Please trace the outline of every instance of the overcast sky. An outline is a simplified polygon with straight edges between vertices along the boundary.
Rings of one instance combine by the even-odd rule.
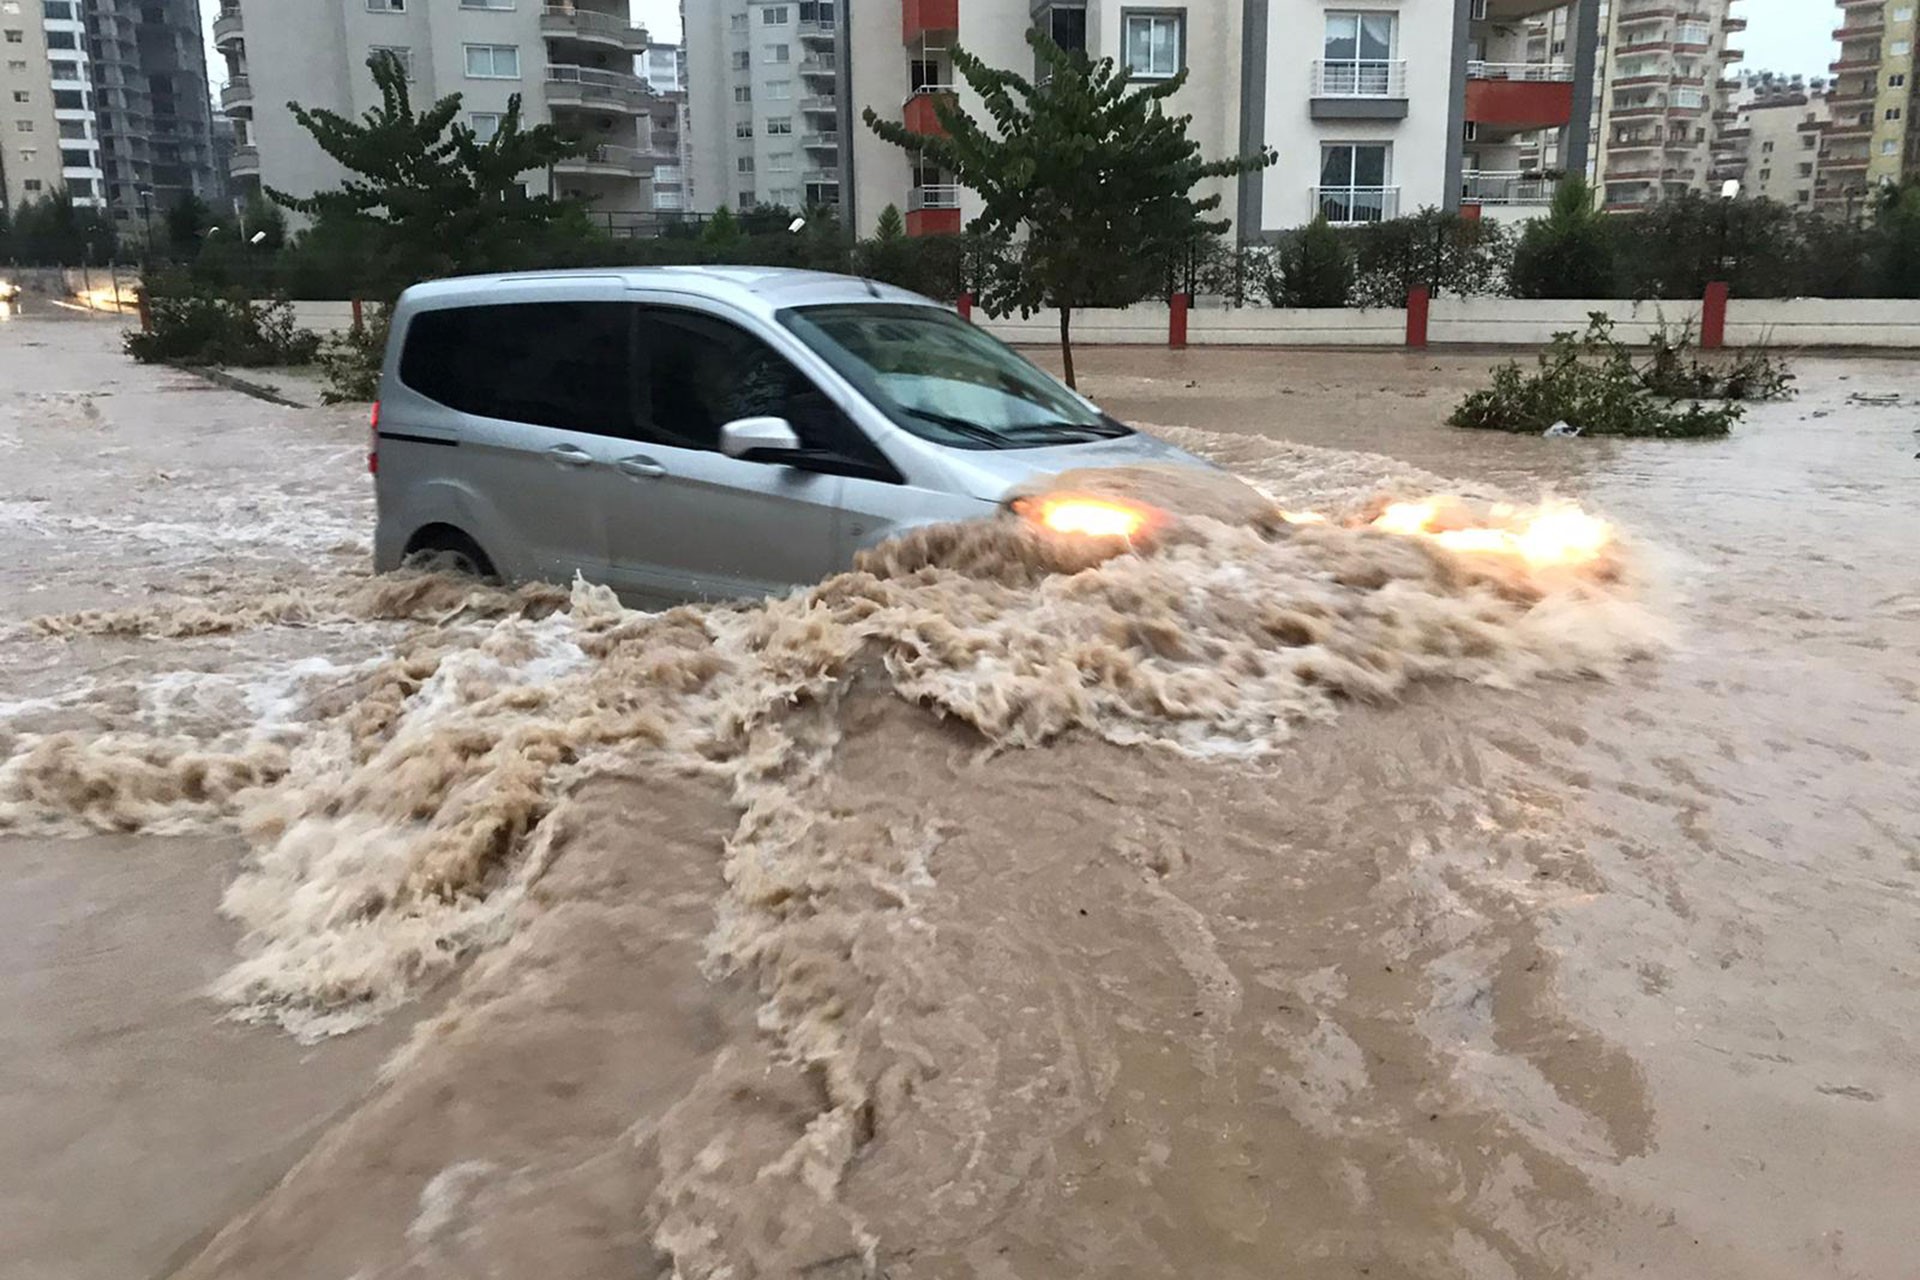
[[[1734,39],[1747,53],[1743,68],[1824,76],[1836,51],[1829,32],[1840,23],[1840,11],[1828,0],[1737,0],[1735,12],[1749,18],[1749,29]],[[680,35],[679,0],[629,0],[634,16],[660,41],[677,41]],[[210,71],[216,84],[224,80],[223,63],[209,51]],[[209,24],[219,8],[219,0],[201,0]]]

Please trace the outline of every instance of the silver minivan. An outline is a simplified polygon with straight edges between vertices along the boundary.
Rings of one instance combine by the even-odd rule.
[[[483,575],[565,581],[578,574],[640,602],[772,594],[847,569],[856,552],[916,525],[1000,516],[1010,493],[1061,470],[1146,463],[1206,466],[1181,450],[1127,428],[949,309],[914,294],[864,280],[796,270],[727,267],[584,271],[450,279],[411,287],[397,303],[375,411],[376,569],[386,572],[423,553]]]

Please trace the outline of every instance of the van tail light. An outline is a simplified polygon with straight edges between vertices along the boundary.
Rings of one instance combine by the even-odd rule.
[[[378,475],[378,432],[380,416],[380,405],[377,400],[372,406],[370,417],[370,439],[367,457],[368,473],[372,475]]]

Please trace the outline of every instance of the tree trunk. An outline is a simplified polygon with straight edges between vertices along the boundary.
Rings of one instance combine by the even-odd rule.
[[[1070,308],[1064,306],[1059,309],[1059,325],[1064,377],[1064,381],[1069,388],[1077,389],[1070,335]]]

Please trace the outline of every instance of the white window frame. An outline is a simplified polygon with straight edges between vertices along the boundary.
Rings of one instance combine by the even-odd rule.
[[[750,65],[750,52],[744,49],[732,51],[730,57],[730,66],[732,70],[739,71],[748,69]]]
[[[735,138],[740,139],[751,139],[754,135],[754,127],[751,120],[736,121],[735,128]]]
[[[484,11],[507,12],[514,11],[517,7],[516,0],[459,0],[459,9],[471,11]]]
[[[752,102],[751,85],[736,85],[734,89],[734,96],[733,101],[737,104],[746,104]]]
[[[1323,16],[1320,53],[1322,81],[1318,89],[1325,94],[1344,97],[1394,97],[1394,65],[1397,58],[1400,27],[1398,14],[1390,10],[1328,10]],[[1361,38],[1367,18],[1384,18],[1388,24],[1387,53],[1381,58],[1361,56]],[[1353,58],[1334,59],[1327,55],[1327,44],[1333,24],[1340,21],[1353,22]]]
[[[496,112],[470,112],[467,123],[479,142],[486,143],[496,136],[504,120],[504,113]],[[484,127],[482,122],[488,122]]]
[[[785,25],[788,20],[786,4],[764,6],[762,10],[762,26]]]
[[[1370,141],[1327,141],[1320,145],[1321,164],[1316,172],[1316,213],[1327,213],[1328,221],[1336,225],[1351,225],[1382,221],[1392,216],[1395,211],[1389,208],[1395,188],[1393,182],[1393,149],[1391,143]],[[1357,170],[1357,154],[1359,150],[1374,148],[1382,151],[1381,184],[1357,185],[1352,176]],[[1327,153],[1335,148],[1353,151],[1348,167],[1349,179],[1347,185],[1325,186],[1323,178]],[[1336,218],[1330,210],[1330,203],[1334,209],[1344,207],[1348,216]],[[1368,212],[1371,216],[1353,217],[1354,212]]]
[[[730,23],[729,28],[730,32],[746,32],[749,28],[749,15],[743,12],[730,15]]]
[[[365,0],[365,8],[367,12],[373,13],[394,14],[406,12],[406,0]]]
[[[782,152],[770,153],[768,157],[768,172],[775,173],[790,173],[794,171],[794,152]]]
[[[791,60],[791,45],[786,43],[775,43],[763,46],[763,63],[767,65],[788,65]]]
[[[466,79],[480,79],[521,80],[519,49],[517,45],[478,43],[463,44],[463,62]],[[511,74],[501,74],[498,70],[499,56],[502,52],[511,53],[514,69]],[[474,54],[486,51],[489,72],[475,72]]]
[[[1169,79],[1178,74],[1186,64],[1186,11],[1182,9],[1123,11],[1122,34],[1122,60],[1134,79]],[[1173,60],[1170,68],[1162,69],[1154,63],[1152,51],[1154,47],[1153,30],[1160,23],[1170,24],[1173,30]],[[1144,68],[1134,66],[1131,55],[1136,24],[1145,24],[1148,31],[1148,65]]]
[[[404,81],[410,83],[415,81],[413,51],[410,46],[371,45],[369,49],[369,58],[375,54],[383,53],[396,57],[402,67]]]
[[[791,101],[792,81],[776,81],[767,84],[767,101]]]
[[[751,155],[736,157],[736,174],[740,176],[752,175],[755,171],[755,159]]]

